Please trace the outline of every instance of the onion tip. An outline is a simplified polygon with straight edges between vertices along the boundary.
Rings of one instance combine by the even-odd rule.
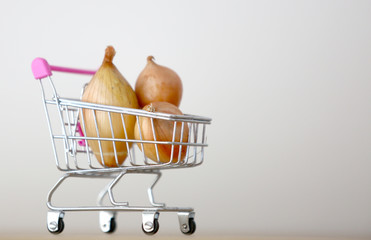
[[[105,49],[105,54],[103,62],[113,63],[112,62],[114,57],[116,53],[115,48],[114,50],[113,46],[107,46],[106,51]]]
[[[147,57],[147,62],[153,62],[153,60],[155,60],[154,56],[151,55]]]

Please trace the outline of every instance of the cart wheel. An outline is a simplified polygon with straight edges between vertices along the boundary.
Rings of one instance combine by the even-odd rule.
[[[182,233],[187,234],[185,235],[190,235],[194,233],[196,229],[196,224],[193,218],[189,218],[189,221],[188,228],[186,227],[188,229],[183,230],[182,228]]]
[[[115,212],[105,211],[101,211],[100,214],[100,225],[102,232],[107,233],[113,233],[116,229],[117,223],[116,225],[115,214],[116,216]]]
[[[57,234],[61,233],[64,229],[65,224],[64,223],[63,219],[64,215],[64,212],[62,211],[49,211],[47,215],[47,228],[50,233]]]
[[[110,221],[109,228],[104,232],[109,234],[115,232],[117,224],[116,223],[115,217],[114,219],[113,217]]]
[[[54,234],[58,234],[62,232],[64,229],[65,224],[64,223],[63,218],[59,218],[57,223],[55,222],[48,223],[48,226],[47,227],[49,232]]]
[[[194,233],[196,229],[196,224],[194,220],[195,213],[193,212],[178,212],[179,223],[180,225],[180,229],[183,234],[190,235]]]
[[[142,229],[145,234],[149,235],[153,235],[158,232],[159,228],[159,226],[158,219],[154,219],[153,222],[154,223],[147,222],[144,227],[143,223],[142,225]]]
[[[116,221],[115,218],[112,218],[110,222],[110,228],[108,232],[106,233],[111,233],[115,232],[117,224],[116,225]]]

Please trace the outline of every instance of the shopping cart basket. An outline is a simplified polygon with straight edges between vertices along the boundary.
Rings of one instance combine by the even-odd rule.
[[[62,72],[93,75],[96,71],[90,71],[49,65],[44,58],[36,58],[32,63],[32,69],[35,79],[39,80],[42,91],[42,100],[48,125],[56,166],[63,174],[49,192],[47,196],[47,206],[49,210],[47,216],[47,228],[52,233],[61,233],[64,228],[63,217],[67,211],[98,211],[100,227],[103,232],[109,233],[114,231],[116,227],[115,215],[119,211],[137,211],[142,213],[142,230],[149,235],[157,232],[159,228],[158,220],[160,212],[177,212],[181,232],[185,234],[193,234],[196,227],[194,219],[194,209],[187,207],[169,207],[164,204],[155,202],[152,190],[160,178],[163,170],[194,167],[202,164],[204,157],[204,149],[207,145],[206,140],[206,126],[212,122],[210,118],[191,115],[176,115],[161,113],[153,113],[142,110],[83,102],[77,99],[59,97],[52,79],[52,72]],[[80,113],[86,109],[90,111],[104,113],[110,118],[112,114],[120,114],[122,119],[127,115],[135,116],[137,121],[141,117],[150,118],[153,128],[153,120],[158,119],[171,122],[174,126],[172,141],[156,141],[156,133],[153,129],[154,141],[136,140],[127,138],[116,138],[112,132],[112,137],[99,137],[99,129],[97,128],[97,137],[84,136],[85,123],[83,119],[79,119]],[[52,204],[52,197],[55,192],[66,179],[72,177],[80,177],[92,179],[103,178],[110,179],[108,184],[101,191],[97,198],[97,204],[92,206],[63,207]],[[149,201],[147,206],[133,206],[126,202],[117,201],[113,193],[113,189],[123,176],[128,173],[147,174],[152,174],[156,177],[147,192]],[[88,145],[89,141],[112,142],[113,146],[118,142],[124,142],[129,149],[127,158],[122,165],[116,164],[120,167],[108,167],[98,162]],[[148,159],[144,153],[139,150],[138,144],[154,144],[157,153],[159,145],[168,145],[172,148],[186,149],[186,155],[184,159],[178,158],[178,161],[172,161],[173,157],[167,162]],[[185,134],[185,128],[188,132],[188,142],[175,141],[175,132],[181,124],[181,135]],[[102,150],[100,150],[102,160],[103,159]],[[110,124],[112,129],[112,120]]]

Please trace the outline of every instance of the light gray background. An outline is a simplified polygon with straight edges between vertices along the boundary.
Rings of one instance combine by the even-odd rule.
[[[42,106],[39,84],[33,78],[30,67],[31,61],[36,57],[45,57],[50,64],[93,69],[99,67],[106,46],[111,44],[117,49],[115,64],[133,86],[149,55],[154,55],[158,63],[172,68],[181,76],[184,86],[184,96],[180,107],[183,112],[212,117],[213,121],[208,130],[208,147],[204,164],[198,168],[166,172],[157,189],[157,199],[175,205],[196,207],[197,234],[238,235],[352,236],[371,237],[371,1],[74,1],[0,1],[0,23],[1,115],[0,234],[20,232],[46,235],[46,194],[61,174],[55,167]],[[100,233],[96,213],[73,213],[65,215],[66,233]],[[73,203],[77,199],[95,201],[86,194],[100,184],[89,181],[67,184],[59,194],[60,203]],[[140,215],[131,213],[118,215],[118,234],[140,234]],[[160,218],[160,234],[179,234],[176,216],[164,213]],[[123,191],[142,197],[148,178],[127,178],[130,187],[122,186]],[[57,84],[67,95],[79,89],[88,78],[71,80],[64,75]]]

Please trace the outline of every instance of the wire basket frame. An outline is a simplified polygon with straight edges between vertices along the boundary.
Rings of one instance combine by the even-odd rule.
[[[40,80],[43,101],[53,147],[53,150],[57,168],[62,171],[88,171],[99,172],[120,171],[123,167],[127,170],[139,170],[193,167],[202,164],[204,157],[204,148],[207,147],[206,136],[206,125],[210,123],[211,119],[203,117],[185,114],[186,115],[176,115],[161,113],[154,113],[139,109],[126,108],[85,102],[76,99],[62,98],[58,96],[51,77]],[[172,124],[173,128],[172,133],[172,139],[159,140],[157,130],[154,126],[154,121],[166,121]],[[127,129],[124,118],[128,116],[134,117],[138,128],[140,139],[137,139],[128,137]],[[153,136],[153,140],[143,140],[139,118],[148,118],[151,124],[151,128]],[[95,136],[85,136],[87,124],[83,111],[91,111],[94,117],[94,121],[96,132]],[[115,163],[117,167],[108,167],[105,162],[105,156],[102,145],[112,144]],[[109,121],[110,136],[101,136],[101,130],[98,126],[97,115],[105,115]],[[121,123],[124,130],[124,137],[119,137],[115,136],[113,128],[113,116],[121,118]],[[120,164],[116,149],[119,144],[126,146],[127,152],[127,156],[123,164]],[[166,146],[171,151],[169,160],[165,160],[160,157],[159,148]],[[44,83],[42,82],[48,78],[51,87],[52,95],[52,99],[46,99]],[[156,158],[149,159],[145,146],[154,146]],[[99,152],[93,153],[89,145],[94,142],[99,144]],[[187,141],[182,142],[184,135],[188,135]]]

